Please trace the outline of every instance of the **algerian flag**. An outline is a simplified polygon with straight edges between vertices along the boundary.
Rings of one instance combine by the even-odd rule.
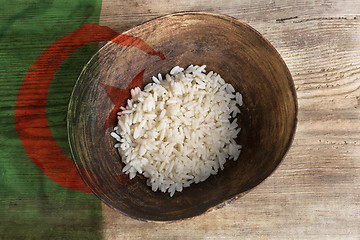
[[[0,37],[0,79],[1,83],[0,96],[0,239],[10,240],[15,239],[102,239],[101,220],[102,216],[100,200],[91,194],[69,189],[60,185],[48,177],[30,158],[24,148],[15,125],[14,117],[18,94],[23,81],[31,66],[50,45],[62,37],[74,31],[86,23],[99,23],[101,0],[42,1],[16,0],[12,1],[2,1],[1,6]],[[66,130],[66,118],[67,106],[74,82],[85,64],[98,49],[98,43],[92,43],[77,50],[67,58],[56,72],[48,90],[46,105],[46,114],[50,131],[57,145],[66,156],[70,158]],[[38,90],[42,88],[41,84],[26,85],[27,94],[33,91],[34,100]],[[35,132],[24,132],[21,137],[28,139],[38,139],[42,137]],[[37,147],[32,154],[40,154],[45,150]],[[43,126],[37,126],[41,134]],[[18,109],[23,110],[21,101]],[[20,119],[25,124],[27,119]],[[24,99],[23,104],[28,104]]]

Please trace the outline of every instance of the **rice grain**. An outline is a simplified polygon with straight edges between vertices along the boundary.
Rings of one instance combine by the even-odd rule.
[[[147,183],[154,191],[168,192],[172,197],[176,191],[182,191],[184,187],[188,187],[193,183],[203,182],[211,175],[216,175],[220,168],[222,170],[227,159],[237,160],[242,148],[235,141],[241,129],[238,125],[236,116],[241,112],[239,108],[242,104],[242,95],[236,91],[232,85],[225,82],[220,75],[212,71],[205,73],[206,65],[200,66],[190,65],[186,70],[176,65],[164,79],[160,73],[152,78],[153,82],[145,86],[143,91],[137,88],[131,90],[131,98],[127,102],[127,106],[119,113],[118,124],[110,135],[118,141],[115,145],[125,165],[122,171],[129,174],[130,179],[134,178],[138,172],[148,178]]]

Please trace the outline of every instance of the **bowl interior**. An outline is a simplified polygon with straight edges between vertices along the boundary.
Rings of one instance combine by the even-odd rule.
[[[68,121],[69,141],[74,160],[83,179],[100,198],[108,205],[131,217],[147,220],[173,220],[182,219],[198,215],[226,201],[239,196],[257,185],[272,173],[282,159],[291,144],[296,124],[297,105],[295,91],[291,76],[284,62],[274,48],[257,32],[247,25],[231,17],[206,13],[178,13],[155,19],[129,30],[125,34],[140,38],[156,51],[160,51],[166,56],[163,61],[159,56],[148,54],[137,47],[129,46],[121,46],[113,42],[106,44],[90,61],[81,74],[76,84],[69,104]],[[186,67],[191,64],[207,65],[207,71],[213,70],[218,73],[238,91],[243,95],[243,104],[238,121],[242,129],[237,139],[243,148],[238,161],[227,161],[225,169],[202,183],[194,184],[173,196],[159,192],[152,192],[150,187],[146,186],[145,179],[138,175],[132,182],[121,172],[123,165],[114,146],[115,141],[110,135],[112,127],[104,128],[104,124],[115,106],[104,86],[113,86],[114,91],[123,94],[120,89],[126,89],[134,77],[144,69],[143,86],[151,81],[151,77],[159,73],[165,74],[176,65]]]

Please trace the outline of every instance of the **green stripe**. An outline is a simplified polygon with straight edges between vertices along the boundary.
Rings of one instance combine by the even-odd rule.
[[[23,148],[14,126],[14,113],[17,95],[21,84],[29,68],[41,53],[52,43],[61,37],[75,30],[85,23],[98,23],[101,9],[101,0],[87,0],[53,1],[49,0],[41,1],[18,0],[10,1],[1,0],[0,33],[0,173],[0,239],[101,239],[101,202],[92,195],[64,188],[51,180],[28,158]],[[92,44],[78,50],[67,59],[58,71],[51,84],[47,105],[48,119],[52,134],[60,147],[70,157],[67,143],[65,118],[67,105],[72,87],[82,67],[98,49],[98,44]]]

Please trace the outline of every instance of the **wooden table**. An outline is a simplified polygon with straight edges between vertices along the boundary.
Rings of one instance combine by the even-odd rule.
[[[243,20],[263,34],[277,49],[287,64],[294,79],[298,96],[299,108],[297,132],[292,147],[278,169],[264,182],[240,199],[223,208],[195,218],[175,223],[150,223],[140,222],[121,215],[103,205],[103,226],[105,239],[141,238],[156,239],[360,239],[360,1],[352,0],[293,0],[240,0],[165,1],[148,0],[144,1],[121,1],[103,0],[100,23],[118,31],[122,31],[152,18],[176,11],[208,11],[226,14]]]
[[[102,0],[94,0],[78,6],[69,4],[69,13],[77,15],[83,6],[88,10],[83,12],[99,11],[100,19],[84,19],[82,23],[93,21],[121,32],[155,17],[178,11],[206,11],[226,14],[241,19],[262,33],[278,50],[292,73],[298,96],[299,108],[297,132],[291,148],[280,166],[271,176],[245,196],[222,208],[192,219],[171,223],[141,222],[122,215],[103,205],[101,221],[90,221],[96,213],[86,212],[90,217],[76,218],[77,212],[71,215],[70,200],[83,201],[78,209],[90,202],[95,203],[87,208],[94,209],[100,201],[85,197],[74,198],[70,190],[64,192],[65,199],[56,204],[49,204],[47,192],[52,191],[53,196],[60,199],[56,192],[63,191],[61,186],[53,186],[36,166],[25,167],[31,171],[19,175],[27,188],[40,184],[39,197],[33,198],[30,193],[10,198],[0,188],[0,210],[7,209],[0,213],[0,239],[10,239],[9,236],[26,236],[30,239],[71,239],[68,234],[76,228],[84,228],[76,239],[265,239],[360,239],[360,0],[188,0],[179,1],[169,0]],[[13,115],[17,91],[28,68],[20,66],[13,58],[5,70],[13,71],[17,84],[9,81],[1,91],[1,145],[0,162],[7,157],[8,161],[23,159],[11,169],[0,169],[0,177],[24,167],[29,161],[23,150],[13,126]],[[16,217],[23,210],[19,206],[24,201],[39,208],[43,217],[39,224],[50,222],[66,230],[49,225],[50,232],[60,231],[53,235],[37,231],[39,238],[30,236],[28,232],[32,225],[26,225]],[[28,21],[38,15],[43,17],[38,22],[47,21],[55,26],[48,28],[46,38],[52,39],[50,43],[61,37],[56,24],[72,27],[66,22],[56,21],[51,17],[52,11],[45,11],[52,3],[30,4],[26,9],[35,9]],[[65,126],[65,115],[67,99],[54,98],[48,103],[52,110],[47,115],[54,116],[48,124]],[[49,94],[63,91],[70,94],[72,83],[65,86],[55,84]],[[14,18],[9,18],[9,24],[14,24],[24,11],[18,13],[14,10]],[[38,54],[45,50],[30,47],[35,43],[29,40],[26,46]],[[84,235],[96,226],[101,226],[101,233]],[[61,218],[64,223],[57,224],[56,220],[64,212],[73,218]],[[16,44],[17,31],[10,45],[0,45],[3,50]],[[66,135],[61,135],[58,144],[66,146]],[[83,66],[87,59],[77,59]],[[26,60],[27,66],[37,58]],[[72,64],[65,64],[63,68],[72,68]],[[13,183],[0,182],[6,187]],[[50,9],[59,7],[55,3]],[[26,58],[26,50],[21,57]],[[28,227],[23,233],[20,229]],[[6,84],[6,78],[0,78]],[[2,31],[7,32],[6,26]]]

